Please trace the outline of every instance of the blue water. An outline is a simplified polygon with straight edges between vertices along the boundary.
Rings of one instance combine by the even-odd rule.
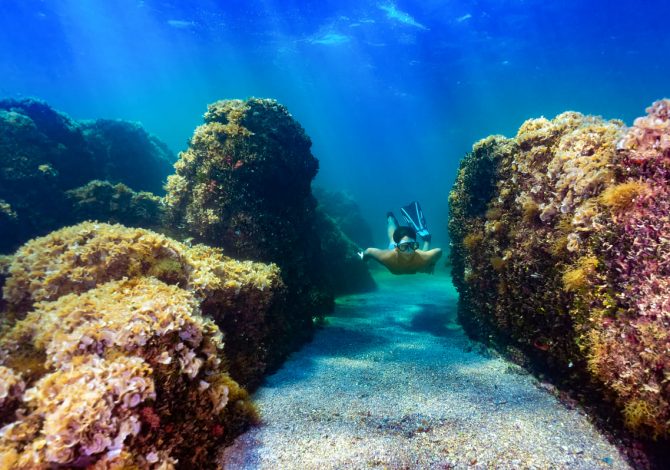
[[[667,32],[670,4],[667,0],[631,1],[540,0],[408,1],[315,0],[305,1],[253,0],[200,1],[122,0],[0,0],[0,97],[37,97],[77,119],[105,117],[139,121],[176,151],[182,150],[209,103],[222,98],[271,97],[286,105],[314,141],[313,152],[322,165],[316,182],[329,188],[350,189],[377,230],[378,242],[384,243],[384,213],[415,199],[421,200],[438,245],[446,243],[447,196],[459,161],[477,139],[493,134],[513,135],[524,119],[574,110],[632,122],[652,101],[670,95],[670,36]]]

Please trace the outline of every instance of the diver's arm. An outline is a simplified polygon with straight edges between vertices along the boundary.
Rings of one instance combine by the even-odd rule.
[[[435,249],[428,250],[427,253],[429,257],[430,262],[435,263],[437,262],[442,255],[442,249],[440,248],[433,248]]]
[[[368,248],[363,251],[359,253],[359,255],[363,261],[367,261],[369,259],[373,259],[379,262],[381,262],[381,258],[385,250],[381,250],[376,248]]]

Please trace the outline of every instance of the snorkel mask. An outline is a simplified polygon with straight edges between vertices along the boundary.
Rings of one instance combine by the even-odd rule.
[[[419,248],[419,243],[415,241],[408,241],[404,242],[401,242],[396,245],[399,251],[404,253],[407,252],[415,251]]]

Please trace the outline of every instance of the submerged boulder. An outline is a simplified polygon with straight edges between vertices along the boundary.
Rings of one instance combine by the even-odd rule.
[[[113,225],[86,222],[53,232],[47,236],[32,240],[20,248],[12,258],[6,258],[4,270],[6,274],[3,297],[11,316],[21,318],[39,302],[52,301],[70,293],[81,294],[101,284],[116,280],[141,276],[151,276],[171,285],[176,285],[194,293],[201,302],[200,307],[206,315],[214,319],[229,337],[226,343],[226,351],[234,378],[246,385],[257,383],[266,369],[273,353],[269,345],[274,342],[273,333],[286,320],[275,312],[275,305],[283,299],[284,289],[279,270],[275,265],[235,260],[223,255],[219,249],[198,245],[190,247],[152,231]]]
[[[364,248],[374,246],[374,242],[371,229],[369,225],[362,215],[360,208],[352,195],[344,191],[334,191],[319,187],[315,187],[314,193],[320,208],[329,216],[333,219],[341,231],[352,241],[359,247]]]
[[[160,192],[163,183],[170,171],[173,156],[166,147],[137,124],[120,121],[99,120],[81,123],[37,100],[0,100],[0,252],[9,252],[34,236],[43,235],[52,230],[81,220],[76,219],[66,191],[81,187],[93,180],[107,180],[113,183],[127,183],[134,191],[149,190]]]
[[[491,137],[477,143],[463,161],[449,198],[452,270],[454,282],[460,294],[459,319],[469,334],[509,352],[523,351],[553,377],[570,385],[582,395],[614,404],[627,428],[639,435],[667,441],[670,431],[670,263],[670,100],[660,100],[647,109],[648,114],[627,128],[620,120],[609,121],[572,112],[564,113],[552,120],[532,119],[523,124],[515,138]]]
[[[163,224],[164,207],[160,198],[154,194],[146,191],[135,192],[123,183],[112,184],[107,181],[94,180],[81,187],[66,191],[65,195],[73,218],[78,221],[89,220],[104,221],[108,223],[120,223],[127,226],[157,229],[161,229]]]
[[[0,441],[0,460],[9,468],[23,469],[50,468],[57,466],[77,467],[104,466],[148,468],[155,464],[172,469],[176,463],[194,468],[210,462],[218,446],[238,434],[255,413],[247,394],[226,372],[222,355],[223,337],[212,321],[202,317],[193,293],[148,277],[140,277],[102,284],[84,293],[64,295],[55,301],[41,303],[0,337],[0,374],[10,378],[8,399],[0,404],[5,426]]]
[[[321,242],[321,249],[327,261],[325,276],[328,288],[337,295],[365,292],[376,289],[376,285],[365,262],[364,264],[356,253],[361,249],[340,228],[339,224],[319,207],[317,211],[317,229],[320,234]]]
[[[86,222],[28,242],[11,257],[0,257],[0,280],[4,280],[2,320],[0,327],[0,419],[5,427],[0,439],[0,461],[9,468],[49,468],[99,465],[140,468],[173,468],[178,460],[180,467],[201,468],[210,464],[216,450],[240,433],[257,416],[242,385],[256,386],[271,361],[273,334],[286,321],[274,307],[283,303],[284,287],[277,266],[227,258],[217,249],[200,245],[189,247],[152,231]]]
[[[292,310],[276,347],[287,352],[311,335],[313,319],[332,308],[333,298],[328,289],[319,233],[317,229],[316,204],[311,192],[311,182],[318,170],[318,162],[310,152],[311,142],[298,122],[277,101],[265,99],[219,101],[210,105],[204,117],[205,123],[197,128],[186,151],[181,153],[175,167],[177,172],[168,178],[166,202],[170,224],[192,235],[196,240],[223,248],[225,253],[236,258],[276,263],[288,288],[286,308]]]
[[[163,186],[168,175],[172,173],[175,157],[167,145],[155,136],[150,134],[138,123],[119,120],[98,119],[79,122],[86,141],[88,150],[92,153],[99,168],[96,178],[116,183],[123,183],[136,191],[145,191],[160,195],[164,193]]]

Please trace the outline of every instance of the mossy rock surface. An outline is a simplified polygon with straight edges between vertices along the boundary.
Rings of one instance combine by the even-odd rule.
[[[590,401],[604,403],[602,410],[618,418],[633,434],[666,442],[670,434],[670,357],[667,346],[670,335],[670,269],[666,261],[670,256],[670,100],[660,100],[629,128],[621,122],[567,111],[553,119],[532,119],[523,124],[514,138],[490,137],[476,144],[463,161],[449,198],[452,269],[453,277],[460,294],[459,318],[469,334],[506,350],[523,351],[537,367]]]
[[[273,348],[281,358],[309,338],[313,330],[313,321],[333,307],[333,292],[329,287],[326,273],[328,261],[323,255],[316,211],[316,202],[311,191],[311,183],[318,170],[318,162],[310,152],[311,142],[300,125],[282,104],[270,99],[220,100],[210,105],[204,117],[205,123],[196,129],[187,150],[181,153],[175,167],[176,173],[168,178],[166,199],[169,224],[188,233],[198,241],[222,248],[227,255],[237,258],[278,264],[287,289],[286,303],[277,315],[283,319]]]

